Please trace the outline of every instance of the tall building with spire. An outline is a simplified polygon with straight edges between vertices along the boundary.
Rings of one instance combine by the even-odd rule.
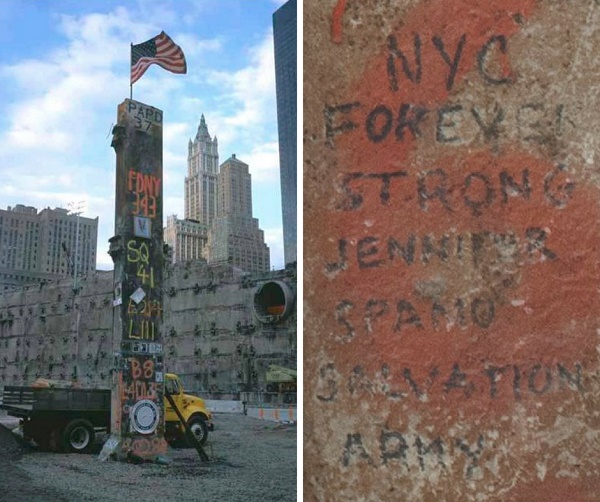
[[[217,199],[217,179],[219,167],[218,144],[216,135],[212,140],[208,130],[204,115],[202,114],[195,139],[188,142],[188,174],[185,180],[185,219],[194,220],[207,226],[211,224],[216,215]]]
[[[204,115],[202,114],[195,138],[188,141],[187,175],[185,181],[184,201],[185,205],[184,219],[178,219],[176,215],[172,215],[167,218],[167,226],[165,230],[165,241],[173,249],[172,258],[174,263],[200,259],[204,257],[208,229],[216,216],[217,210],[217,187],[219,166],[218,145],[217,137],[211,138]]]
[[[218,195],[217,216],[210,228],[208,234],[207,256],[209,264],[229,264],[250,272],[264,272],[270,270],[270,254],[269,249],[264,240],[264,233],[259,227],[258,219],[253,218],[252,201],[251,176],[248,165],[241,161],[234,154],[221,165],[218,177]]]
[[[188,168],[185,180],[185,219],[179,219],[174,215],[168,217],[164,235],[165,240],[172,250],[173,263],[204,259],[210,264],[230,264],[249,272],[259,272],[268,271],[270,267],[270,255],[257,219],[253,218],[251,178],[248,165],[236,158],[235,153],[219,167],[218,143],[216,136],[211,139],[204,115],[202,114],[195,139],[188,142]]]

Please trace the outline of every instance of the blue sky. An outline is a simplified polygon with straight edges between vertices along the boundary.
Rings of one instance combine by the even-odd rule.
[[[195,136],[200,117],[204,113],[210,134],[218,136],[220,163],[234,154],[249,165],[253,184],[253,209],[271,252],[271,265],[278,269],[284,266],[283,252],[272,31],[272,14],[286,0],[45,0],[0,0],[0,140],[0,208],[20,203],[37,207],[66,207],[69,202],[86,201],[84,216],[99,217],[97,265],[102,269],[112,269],[107,242],[114,232],[115,153],[110,146],[110,126],[115,122],[117,105],[129,96],[129,46],[150,39],[164,29],[183,50],[187,58],[188,75],[174,75],[153,64],[134,86],[133,98],[164,110],[163,132],[164,216],[175,214],[183,218],[187,149],[188,138]]]

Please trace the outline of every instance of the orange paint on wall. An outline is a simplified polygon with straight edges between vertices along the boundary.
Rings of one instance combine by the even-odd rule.
[[[335,104],[356,104],[334,116],[333,125],[340,126],[347,120],[357,127],[337,132],[329,139],[335,151],[338,189],[335,199],[316,224],[320,241],[330,243],[323,256],[323,274],[315,286],[323,288],[322,308],[335,320],[325,344],[327,351],[335,355],[336,369],[348,376],[358,366],[373,375],[386,363],[395,371],[390,381],[402,382],[401,368],[412,368],[414,378],[424,381],[436,366],[448,377],[456,363],[464,373],[485,380],[488,365],[518,367],[530,372],[538,364],[543,365],[533,385],[543,386],[544,368],[561,364],[573,373],[575,364],[587,365],[595,348],[598,323],[589,313],[600,311],[597,290],[600,274],[596,252],[600,247],[599,190],[558,170],[556,162],[523,152],[518,146],[501,154],[456,147],[454,155],[425,166],[414,161],[417,142],[408,131],[400,142],[392,131],[382,142],[370,141],[365,132],[369,114],[383,104],[396,115],[401,102],[433,108],[443,105],[460,87],[465,76],[484,79],[477,57],[492,37],[502,35],[508,40],[519,28],[519,21],[532,15],[535,1],[480,2],[475,0],[424,1],[412,11],[393,34],[413,73],[413,82],[403,74],[401,58],[396,58],[398,90],[392,89],[387,71],[389,51],[385,49],[370,62],[361,81]],[[416,248],[422,250],[424,237],[449,235],[456,249],[457,237],[485,234],[516,237],[516,256],[503,258],[494,243],[486,242],[497,254],[475,265],[472,257],[444,261],[432,255],[426,263],[422,253],[408,266],[401,258],[389,259],[389,237],[404,243],[413,234],[417,240]],[[492,299],[494,306],[493,319],[486,328],[467,320],[466,326],[432,326],[431,297],[450,304],[458,298],[464,298],[468,317],[474,298]],[[444,171],[444,202],[439,195],[423,201],[419,176],[428,171],[425,182],[433,193],[443,177],[434,171]],[[498,46],[494,48],[499,64],[494,77],[513,79],[508,57]],[[450,64],[442,57],[440,40],[451,61],[461,46],[456,74],[451,78]],[[420,40],[421,74],[417,79],[414,55],[416,33]],[[435,399],[446,400],[441,377],[431,389]],[[407,303],[417,312],[422,328],[415,322],[398,322],[399,310],[407,321],[412,315]],[[523,170],[528,170],[529,197],[519,193],[516,185],[523,186]],[[504,407],[516,397],[499,397],[496,406]],[[487,202],[475,208],[464,200]],[[373,127],[381,131],[385,113]],[[471,403],[471,411],[476,412],[479,404]],[[490,189],[494,196],[487,205]],[[505,173],[503,194],[501,173]]]

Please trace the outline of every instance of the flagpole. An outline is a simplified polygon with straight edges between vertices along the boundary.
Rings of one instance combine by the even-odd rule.
[[[133,85],[131,81],[131,67],[132,55],[132,51],[133,43],[130,43],[130,100],[132,100],[132,87]]]

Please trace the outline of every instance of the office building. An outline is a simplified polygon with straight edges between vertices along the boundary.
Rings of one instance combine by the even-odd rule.
[[[209,227],[216,215],[217,194],[216,189],[219,163],[217,138],[211,139],[206,123],[204,115],[202,115],[194,142],[190,139],[188,145],[188,174],[185,180],[185,219],[195,221]]]
[[[277,111],[279,142],[280,173],[285,264],[296,262],[297,258],[297,7],[296,0],[289,0],[278,9],[273,15],[273,25],[275,60]]]
[[[179,219],[174,215],[168,217],[164,235],[165,242],[172,248],[172,259],[173,263],[202,259],[207,239],[207,232],[208,228],[215,218],[217,210],[217,180],[219,164],[217,137],[211,138],[204,115],[202,114],[195,138],[188,143],[187,175],[185,179],[185,190],[184,195],[185,211],[183,220]]]
[[[269,271],[270,265],[269,249],[264,240],[264,233],[259,227],[258,219],[252,217],[252,199],[251,178],[248,165],[241,161],[234,154],[221,165],[218,177],[218,196],[217,215],[208,233],[207,256],[209,264],[230,264],[249,272],[262,272]]]
[[[52,209],[47,208],[38,213],[36,208],[19,204],[0,211],[0,284],[4,286],[17,285],[74,275],[76,269],[77,276],[84,276],[96,269],[98,218],[92,219],[71,214],[67,209],[59,208]]]
[[[198,260],[203,256],[203,252],[207,239],[207,226],[192,220],[185,220],[178,219],[176,215],[172,215],[167,218],[167,226],[164,233],[165,242],[172,248],[172,263],[179,263],[194,260]]]

